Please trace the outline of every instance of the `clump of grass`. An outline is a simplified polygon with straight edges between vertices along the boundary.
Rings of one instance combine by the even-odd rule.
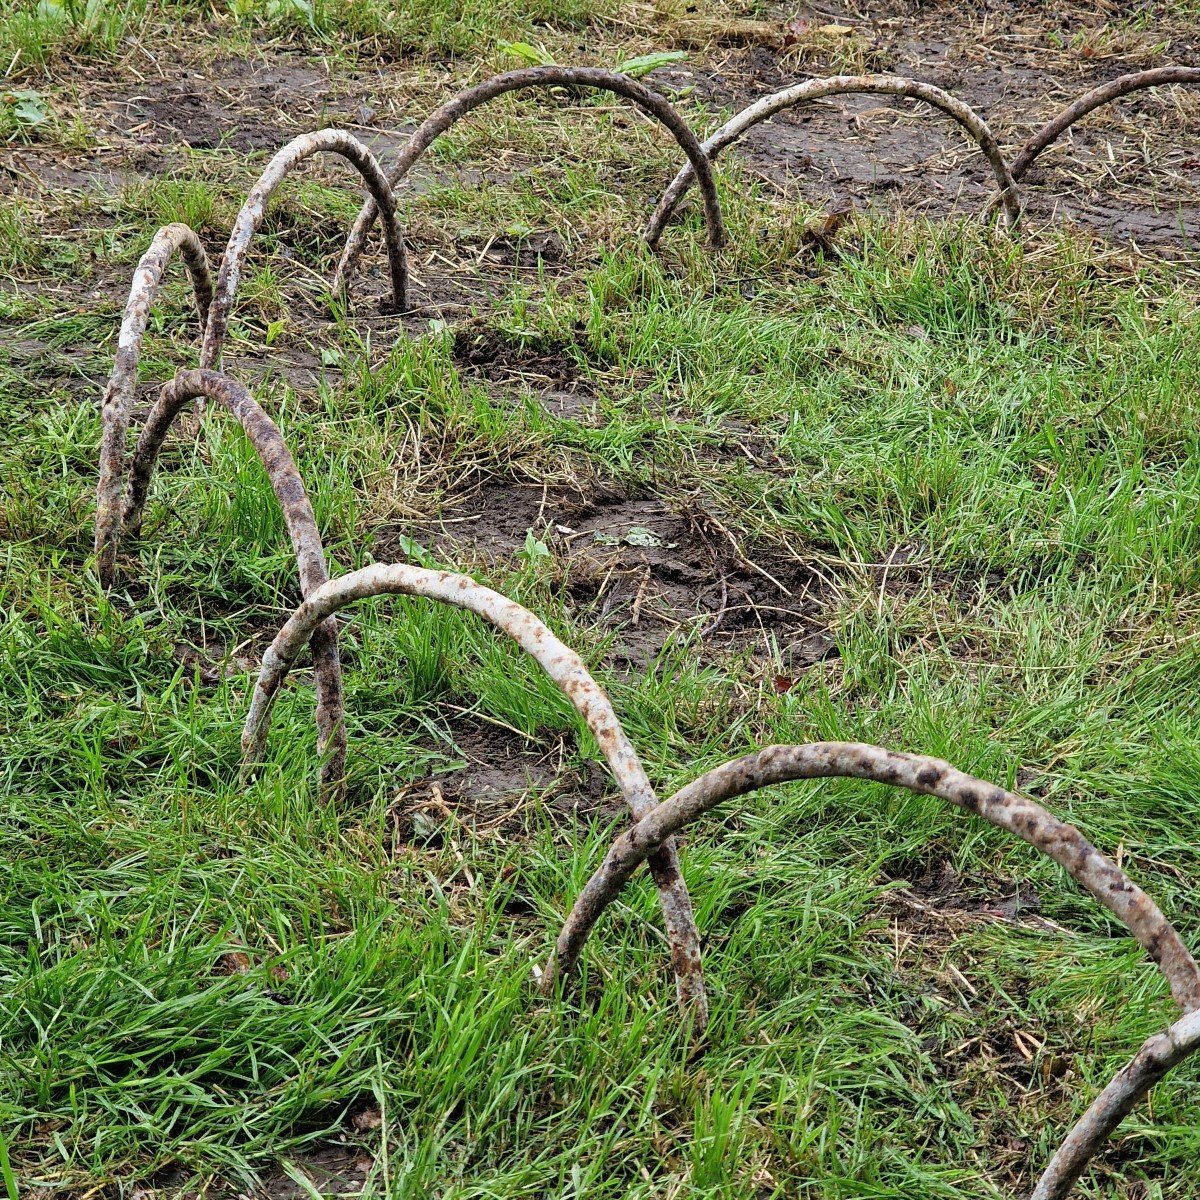
[[[30,205],[15,196],[0,197],[0,269],[10,274],[36,268],[43,251],[43,243],[37,220]]]
[[[492,48],[498,40],[532,35],[535,29],[548,25],[565,32],[577,31],[618,11],[617,0],[502,0],[493,4],[476,4],[468,0],[421,0],[397,5],[386,0],[233,0],[214,6],[194,0],[14,0],[11,10],[0,16],[0,73],[11,75],[45,74],[58,59],[75,57],[101,60],[115,58],[148,27],[175,27],[181,21],[205,19],[251,30],[265,27],[324,48],[335,47],[350,53],[431,58],[464,55]]]
[[[13,8],[0,19],[0,55],[8,74],[43,69],[60,53],[102,58],[114,55],[131,30],[136,30],[147,14],[150,0],[15,0]]]
[[[219,200],[217,192],[213,185],[203,178],[194,175],[190,177],[159,177],[126,186],[121,192],[120,201],[121,208],[128,211],[130,216],[139,216],[158,225],[182,222],[198,232],[209,230],[215,225]]]
[[[616,0],[500,0],[496,3],[478,4],[470,0],[417,0],[397,6],[384,0],[237,0],[233,7],[240,21],[261,22],[325,41],[364,43],[360,49],[388,56],[442,57],[468,54],[492,47],[497,40],[528,34],[537,26],[546,23],[563,30],[577,30],[616,11]]]

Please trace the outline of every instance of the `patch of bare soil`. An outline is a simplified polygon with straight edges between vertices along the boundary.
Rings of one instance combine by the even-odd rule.
[[[695,502],[681,507],[654,494],[592,482],[572,492],[508,480],[493,480],[454,500],[437,519],[376,531],[376,556],[383,560],[403,552],[397,533],[427,545],[451,561],[517,562],[517,556],[544,549],[555,562],[563,592],[590,620],[618,633],[613,659],[635,670],[646,669],[672,634],[698,632],[711,651],[748,651],[781,661],[785,670],[799,672],[837,651],[821,620],[826,580],[800,561],[742,546],[718,518]]]
[[[97,86],[92,95],[99,101],[108,129],[145,145],[170,150],[182,143],[193,149],[227,149],[242,152],[278,150],[294,134],[316,126],[334,91],[330,78],[296,55],[276,55],[268,61],[221,60],[206,70],[187,69],[183,64],[171,64],[160,79],[148,78],[141,88]]]
[[[561,766],[562,750],[560,746],[556,764],[553,750],[548,752],[533,745],[514,731],[484,722],[467,719],[456,723],[452,730],[454,750],[463,757],[464,767],[437,776],[441,794],[459,812],[463,803],[475,805],[473,816],[486,821],[493,819],[495,802],[508,802],[512,797],[546,789],[555,782]]]
[[[304,1176],[321,1195],[328,1196],[361,1194],[366,1177],[374,1164],[370,1157],[348,1146],[328,1145],[292,1163],[296,1172]],[[288,1175],[268,1179],[262,1193],[270,1200],[309,1200],[313,1193],[300,1180]]]
[[[1041,899],[1035,887],[1027,881],[978,876],[969,877],[959,874],[948,862],[926,867],[916,865],[910,869],[901,864],[892,864],[885,873],[885,879],[902,885],[891,889],[886,894],[889,907],[897,913],[905,911],[911,915],[904,925],[909,931],[927,936],[937,931],[952,928],[958,919],[965,924],[975,918],[1021,924],[1047,929],[1056,928],[1040,917]]]
[[[190,61],[179,48],[161,47],[153,72],[136,79],[116,79],[102,66],[82,62],[74,69],[72,108],[87,127],[93,146],[87,150],[34,145],[0,149],[0,190],[18,190],[32,183],[36,189],[114,191],[125,185],[169,173],[183,149],[273,153],[298,133],[318,127],[328,112],[351,117],[358,107],[351,96],[339,101],[333,82],[298,55],[280,53],[259,61],[227,59],[205,69]]]
[[[802,63],[781,44],[717,48],[704,64],[664,67],[651,76],[660,89],[694,88],[706,101],[735,110],[808,76],[872,70],[905,75],[942,87],[970,105],[987,120],[1011,158],[1025,139],[1068,103],[1099,83],[1150,66],[1200,64],[1200,25],[1182,20],[1150,20],[1140,34],[1120,26],[1118,6],[990,1],[983,6],[951,2],[920,4],[896,0],[822,7],[819,21],[840,23],[870,46],[870,61],[841,67]],[[951,119],[918,103],[869,95],[847,95],[803,105],[754,128],[725,153],[739,155],[754,176],[831,209],[887,204],[936,215],[978,213],[994,190],[989,165]],[[1069,219],[1109,238],[1174,255],[1195,247],[1200,236],[1200,89],[1141,91],[1097,111],[1044,153],[1022,183],[1023,198],[1033,224]]]
[[[327,1142],[314,1148],[298,1151],[289,1157],[292,1174],[276,1169],[265,1176],[260,1187],[251,1192],[224,1181],[213,1181],[200,1188],[184,1184],[189,1174],[185,1168],[169,1168],[158,1173],[148,1184],[131,1191],[135,1200],[170,1197],[175,1200],[230,1200],[255,1197],[259,1200],[311,1200],[314,1191],[322,1196],[359,1196],[374,1164],[370,1154],[351,1145]],[[364,1133],[377,1127],[372,1121],[371,1110],[365,1109],[349,1118],[352,1127]]]
[[[171,143],[181,142],[193,150],[229,149],[240,152],[277,149],[280,141],[278,128],[268,123],[240,113],[215,100],[210,90],[181,82],[169,85],[152,95],[126,97],[120,104],[123,114],[138,130],[151,132],[156,140]]]
[[[513,340],[495,328],[487,327],[477,330],[464,326],[455,331],[453,354],[456,364],[471,372],[493,380],[529,378],[562,385],[579,383],[578,366],[566,343],[555,340],[540,339],[532,341]]]
[[[581,378],[578,362],[571,354],[567,343],[552,339],[512,340],[493,328],[476,329],[466,324],[456,330],[453,347],[454,361],[465,374],[493,382],[508,390],[514,383],[535,390],[539,402],[553,415],[575,417],[583,414],[594,397],[594,391],[589,381]]]
[[[572,836],[581,826],[614,821],[626,810],[604,765],[587,759],[579,766],[565,766],[570,749],[560,738],[550,745],[523,737],[518,731],[468,715],[451,723],[446,766],[399,792],[390,807],[394,853],[412,841],[437,848],[461,824],[476,836],[517,840],[531,835],[530,819],[546,816]]]

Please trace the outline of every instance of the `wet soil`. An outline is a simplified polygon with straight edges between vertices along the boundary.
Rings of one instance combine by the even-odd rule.
[[[514,729],[467,714],[449,723],[445,765],[398,793],[390,808],[394,854],[408,844],[439,848],[459,825],[478,837],[518,840],[528,837],[547,816],[569,841],[577,837],[582,829],[619,820],[626,810],[607,768],[599,762],[574,759],[574,748],[559,740],[526,738]]]
[[[232,1200],[250,1195],[266,1200],[310,1200],[315,1193],[325,1197],[361,1195],[368,1175],[374,1167],[373,1156],[351,1144],[325,1143],[316,1148],[295,1151],[289,1158],[294,1174],[271,1174],[253,1193],[231,1182],[214,1181],[201,1188],[188,1185],[189,1172],[180,1167],[168,1168],[143,1185],[129,1191],[133,1200],[152,1200],[169,1197],[173,1200]],[[365,1134],[376,1127],[371,1109],[365,1107],[350,1118],[350,1127]]]
[[[511,394],[515,385],[533,390],[539,402],[555,416],[579,417],[585,413],[594,397],[594,388],[588,380],[581,378],[580,363],[567,343],[555,339],[515,340],[490,327],[477,328],[465,324],[456,329],[453,346],[453,357],[461,372],[469,376],[496,384],[501,393]]]
[[[424,544],[443,560],[517,566],[529,552],[552,561],[562,593],[592,623],[618,633],[611,660],[632,670],[646,670],[671,636],[698,636],[708,653],[747,651],[798,673],[837,651],[821,620],[827,581],[802,562],[782,557],[778,552],[742,546],[716,516],[698,504],[682,507],[659,496],[592,480],[571,491],[495,478],[448,502],[440,517],[377,530],[375,552],[380,561],[402,552],[400,534]]]
[[[1140,31],[1123,7],[1105,2],[1042,4],[997,0],[985,4],[866,0],[795,12],[781,8],[770,20],[714,28],[687,61],[651,73],[652,84],[670,93],[684,90],[731,111],[809,75],[886,71],[926,80],[951,91],[987,118],[1010,155],[1050,115],[1090,87],[1121,74],[1165,63],[1200,65],[1200,25],[1149,7]],[[107,190],[171,171],[183,147],[240,153],[273,151],[301,131],[332,123],[349,128],[386,161],[404,141],[421,107],[380,88],[378,75],[368,70],[330,76],[327,64],[282,45],[261,47],[253,58],[225,57],[205,66],[166,46],[151,69],[136,77],[88,63],[73,71],[74,109],[92,134],[88,150],[13,144],[0,149],[0,191]],[[992,193],[991,171],[952,121],[913,102],[876,96],[842,96],[802,106],[753,129],[728,154],[737,154],[751,175],[829,209],[880,204],[938,215],[976,212]],[[1034,222],[1073,221],[1107,237],[1176,255],[1194,251],[1200,231],[1200,89],[1181,87],[1134,94],[1093,114],[1042,156],[1024,182],[1025,200]],[[415,264],[414,303],[437,316],[487,300],[477,276],[559,265],[567,255],[555,233],[536,230],[519,240],[495,230],[460,248],[464,273],[432,256]],[[827,38],[822,55],[803,54],[784,44],[794,23],[847,30],[844,50]],[[439,170],[426,161],[405,186],[420,191]],[[459,172],[455,177],[502,178],[505,172]]]
[[[1200,65],[1200,25],[1180,19],[1149,20],[1143,32],[1129,32],[1117,20],[1132,15],[1118,4],[1036,4],[990,0],[988,4],[871,2],[824,6],[809,21],[833,23],[848,31],[845,44],[859,47],[854,61],[832,66],[806,61],[783,44],[787,21],[780,18],[775,44],[718,47],[706,62],[662,68],[651,76],[663,90],[692,88],[709,103],[735,110],[809,76],[876,71],[908,76],[943,87],[984,116],[1011,158],[1026,138],[1068,103],[1101,82],[1154,65]],[[847,95],[803,105],[752,129],[725,154],[737,153],[751,176],[831,210],[874,205],[894,206],[935,216],[978,213],[994,190],[990,167],[952,120],[918,103],[872,95]],[[1070,220],[1102,236],[1174,257],[1195,252],[1200,236],[1200,89],[1179,88],[1133,94],[1098,110],[1044,153],[1023,181],[1022,196],[1033,225]]]

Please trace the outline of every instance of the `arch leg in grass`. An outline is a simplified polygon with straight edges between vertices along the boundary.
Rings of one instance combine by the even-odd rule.
[[[979,146],[992,168],[1010,224],[1019,220],[1020,207],[1013,175],[1005,161],[997,140],[984,120],[969,106],[935,86],[903,77],[883,75],[862,75],[811,79],[762,98],[741,111],[701,144],[710,161],[754,125],[799,104],[831,95],[865,93],[905,96],[923,101],[949,115],[961,125]],[[695,179],[692,166],[688,164],[683,167],[662,195],[644,233],[645,242],[655,247],[678,203]]]
[[[1021,180],[1041,153],[1051,145],[1071,126],[1096,109],[1130,93],[1156,86],[1176,84],[1200,85],[1200,67],[1170,66],[1127,74],[1093,88],[1064,109],[1048,122],[1024,144],[1011,166],[1013,180]],[[994,198],[988,205],[987,213],[994,211],[997,202]]]
[[[837,742],[795,746],[771,746],[718,767],[690,783],[615,840],[601,867],[592,875],[568,917],[556,945],[555,956],[543,975],[543,988],[550,989],[557,973],[566,974],[574,965],[591,928],[646,854],[695,818],[728,799],[771,785],[806,778],[851,777],[875,781],[938,797],[974,813],[1043,851],[1066,869],[1083,888],[1121,920],[1161,970],[1184,1017],[1163,1034],[1154,1035],[1103,1091],[1064,1141],[1035,1190],[1032,1200],[1062,1200],[1103,1141],[1149,1089],[1179,1062],[1200,1047],[1200,969],[1180,937],[1150,898],[1075,828],[1062,822],[1032,801],[962,773],[947,763],[930,757],[893,752],[869,745]]]
[[[373,204],[382,213],[389,264],[394,308],[402,312],[407,303],[408,268],[402,233],[396,219],[394,197],[383,171],[369,149],[346,131],[334,129],[325,129],[297,137],[275,155],[250,192],[237,218],[220,266],[201,353],[201,368],[215,368],[218,364],[241,274],[251,242],[263,219],[268,202],[283,180],[299,163],[319,152],[330,151],[342,155],[357,168],[365,181]]]
[[[127,433],[136,385],[140,350],[154,297],[166,268],[176,252],[180,253],[189,274],[202,330],[206,324],[212,296],[212,283],[206,255],[197,235],[187,224],[173,223],[159,228],[135,270],[119,333],[117,350],[110,378],[102,401],[102,436],[100,450],[94,542],[98,573],[103,587],[111,586],[115,570],[115,556],[120,535]]]
[[[1158,1082],[1175,1066],[1200,1049],[1200,1010],[1193,1010],[1163,1032],[1152,1036],[1099,1094],[1059,1147],[1032,1194],[1031,1200],[1060,1200],[1068,1194],[1090,1160],[1121,1122]]]
[[[374,564],[333,580],[314,590],[285,623],[264,655],[242,737],[244,760],[250,765],[262,756],[274,700],[296,657],[316,629],[346,605],[363,598],[386,594],[421,596],[474,612],[517,642],[536,661],[576,708],[595,738],[636,821],[660,810],[651,784],[608,699],[576,653],[559,640],[545,624],[522,606],[464,575],[403,564]],[[673,840],[667,836],[647,856],[659,893],[671,950],[679,1002],[697,1035],[707,1023],[707,1010],[697,934],[688,893],[682,879]]]
[[[150,482],[161,446],[173,422],[187,403],[199,397],[211,398],[228,410],[239,422],[259,456],[278,501],[295,554],[302,595],[314,594],[328,579],[324,551],[312,506],[293,458],[277,426],[241,384],[208,370],[182,370],[163,388],[142,429],[130,470],[129,494],[124,517],[125,529],[139,531]],[[317,695],[316,714],[319,753],[323,754],[321,784],[326,797],[336,796],[344,785],[346,737],[336,622],[332,618],[314,625],[306,642],[311,643]]]
[[[413,134],[397,160],[387,171],[387,180],[394,187],[403,180],[435,139],[475,108],[503,94],[520,89],[572,86],[605,90],[634,102],[664,125],[671,132],[689,160],[690,178],[697,178],[704,198],[709,249],[719,248],[727,238],[709,160],[692,130],[666,98],[625,74],[596,68],[540,66],[503,73],[461,92],[432,112]],[[368,200],[355,221],[338,266],[336,280],[344,285],[353,273],[377,214],[376,204]]]

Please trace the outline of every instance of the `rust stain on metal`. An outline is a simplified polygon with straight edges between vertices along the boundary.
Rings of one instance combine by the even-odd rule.
[[[1200,1009],[1189,1013],[1163,1032],[1150,1037],[1100,1093],[1063,1141],[1036,1185],[1030,1200],[1064,1200],[1092,1158],[1124,1118],[1169,1071],[1200,1048]]]
[[[1031,1200],[1063,1200],[1090,1159],[1127,1113],[1168,1070],[1200,1047],[1200,970],[1179,935],[1150,898],[1077,830],[1028,799],[968,776],[941,760],[890,751],[859,743],[819,743],[800,746],[770,746],[716,768],[683,788],[615,840],[606,858],[581,892],[557,940],[555,954],[540,978],[543,991],[552,989],[557,975],[573,969],[591,928],[640,863],[691,820],[728,799],[773,784],[799,779],[845,776],[882,782],[937,796],[970,811],[1025,840],[1063,865],[1079,884],[1123,922],[1164,975],[1184,1017],[1163,1034],[1154,1035],[1097,1098],[1064,1141],[1037,1185]],[[677,972],[683,972],[682,951],[672,946]]]
[[[1061,864],[1087,891],[1119,918],[1159,965],[1179,1006],[1186,1012],[1200,1007],[1200,970],[1181,938],[1149,897],[1072,826],[1063,823],[1030,800],[976,780],[941,761],[921,756],[900,754],[857,743],[821,743],[804,746],[772,746],[712,770],[677,793],[616,840],[604,862],[583,890],[559,937],[557,970],[571,969],[591,928],[641,860],[696,816],[727,799],[772,784],[796,779],[847,776],[884,782],[939,797],[974,812],[1041,850]],[[543,979],[555,973],[553,963]]]

